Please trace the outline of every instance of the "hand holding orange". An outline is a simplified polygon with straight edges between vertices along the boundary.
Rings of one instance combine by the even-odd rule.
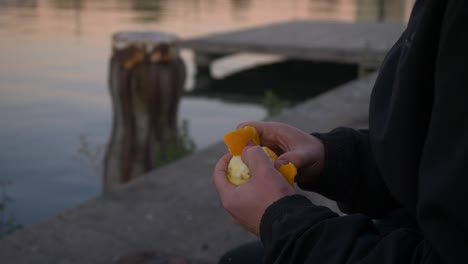
[[[246,126],[224,135],[223,140],[227,147],[232,157],[228,165],[228,169],[227,178],[230,183],[237,186],[242,185],[250,179],[250,173],[249,169],[242,160],[241,157],[242,152],[249,142],[252,142],[257,145],[260,145],[260,138],[255,128],[250,126]],[[297,169],[292,163],[288,163],[279,167],[278,170],[291,186],[294,187],[294,179],[297,173]],[[269,148],[264,146],[263,149],[265,153],[270,159],[273,162],[277,160],[278,156]]]

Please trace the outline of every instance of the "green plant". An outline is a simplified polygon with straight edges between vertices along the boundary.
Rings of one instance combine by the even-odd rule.
[[[90,140],[88,135],[84,134],[79,134],[79,146],[77,152],[73,157],[76,161],[81,163],[87,167],[91,168],[92,172],[97,176],[101,176],[103,154],[104,156],[105,144],[95,144]]]
[[[7,193],[6,186],[12,183],[9,181],[0,181],[0,239],[12,233],[17,230],[22,228],[22,225],[18,223],[13,213],[8,210],[8,204],[11,203],[12,199]]]
[[[158,166],[162,166],[171,162],[179,159],[189,154],[193,153],[196,148],[195,144],[189,133],[189,123],[187,120],[183,120],[180,128],[176,131],[172,131],[169,129],[166,130],[164,134],[164,141],[157,145],[156,150],[156,157]]]
[[[264,95],[263,104],[265,108],[267,111],[267,116],[270,117],[275,116],[281,113],[284,108],[288,106],[288,102],[283,100],[271,90],[266,90]]]

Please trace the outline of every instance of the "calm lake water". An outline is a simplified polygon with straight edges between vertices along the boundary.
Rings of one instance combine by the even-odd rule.
[[[107,66],[110,53],[110,37],[113,32],[127,30],[162,31],[174,33],[183,38],[243,28],[292,19],[312,19],[351,22],[362,20],[404,21],[410,12],[411,1],[397,0],[378,5],[382,1],[360,0],[172,0],[0,0],[0,181],[12,181],[6,188],[12,199],[7,209],[16,216],[19,223],[27,225],[40,221],[69,207],[96,196],[100,193],[99,159],[89,159],[77,153],[85,140],[90,150],[98,152],[107,143],[110,132],[112,114],[107,85]],[[265,110],[259,105],[231,103],[205,98],[182,98],[179,120],[188,120],[190,132],[199,150],[220,140],[223,134],[233,129],[237,123],[246,120],[258,120],[264,118]],[[254,57],[244,56],[229,64],[221,64],[213,70],[221,75],[227,70],[252,61]],[[184,51],[183,56],[187,64],[191,65],[191,53]]]

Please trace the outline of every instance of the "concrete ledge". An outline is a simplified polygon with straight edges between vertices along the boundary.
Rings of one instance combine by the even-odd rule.
[[[238,244],[255,238],[233,224],[222,208],[211,182],[212,170],[218,158],[227,151],[221,142],[181,160],[156,170],[113,193],[94,199],[51,218],[46,221],[24,229],[0,241],[0,263],[114,263],[119,257],[147,250],[165,254],[214,263],[224,251]],[[341,125],[362,126],[367,124],[367,108],[369,104],[369,95],[375,79],[375,74],[339,87],[285,112],[273,120],[287,123],[308,131],[326,131]]]

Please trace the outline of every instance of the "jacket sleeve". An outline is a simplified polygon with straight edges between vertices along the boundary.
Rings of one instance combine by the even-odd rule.
[[[297,185],[303,189],[317,192],[337,202],[341,210],[346,213],[362,213],[370,216],[373,218],[380,218],[391,210],[398,207],[398,205],[389,192],[380,174],[373,156],[370,144],[368,130],[357,130],[342,127],[334,130],[329,133],[317,134],[313,134],[321,140],[325,147],[325,161],[323,173],[317,177],[313,183],[306,185],[299,183]]]
[[[395,229],[391,232],[382,234],[370,218],[362,214],[352,214],[345,216],[338,216],[329,209],[324,207],[314,205],[305,197],[298,195],[284,197],[270,206],[266,211],[261,221],[260,230],[261,239],[265,249],[264,263],[312,263],[316,264],[325,263],[331,264],[346,263],[378,263],[385,264],[408,263],[439,263],[438,256],[434,251],[431,246],[417,229],[407,228],[401,228]]]
[[[440,252],[446,263],[468,263],[468,213],[467,209],[468,171],[468,1],[464,0],[448,1],[442,26],[439,43],[439,51],[437,55],[434,80],[434,97],[430,122],[419,167],[417,217],[422,230]]]

